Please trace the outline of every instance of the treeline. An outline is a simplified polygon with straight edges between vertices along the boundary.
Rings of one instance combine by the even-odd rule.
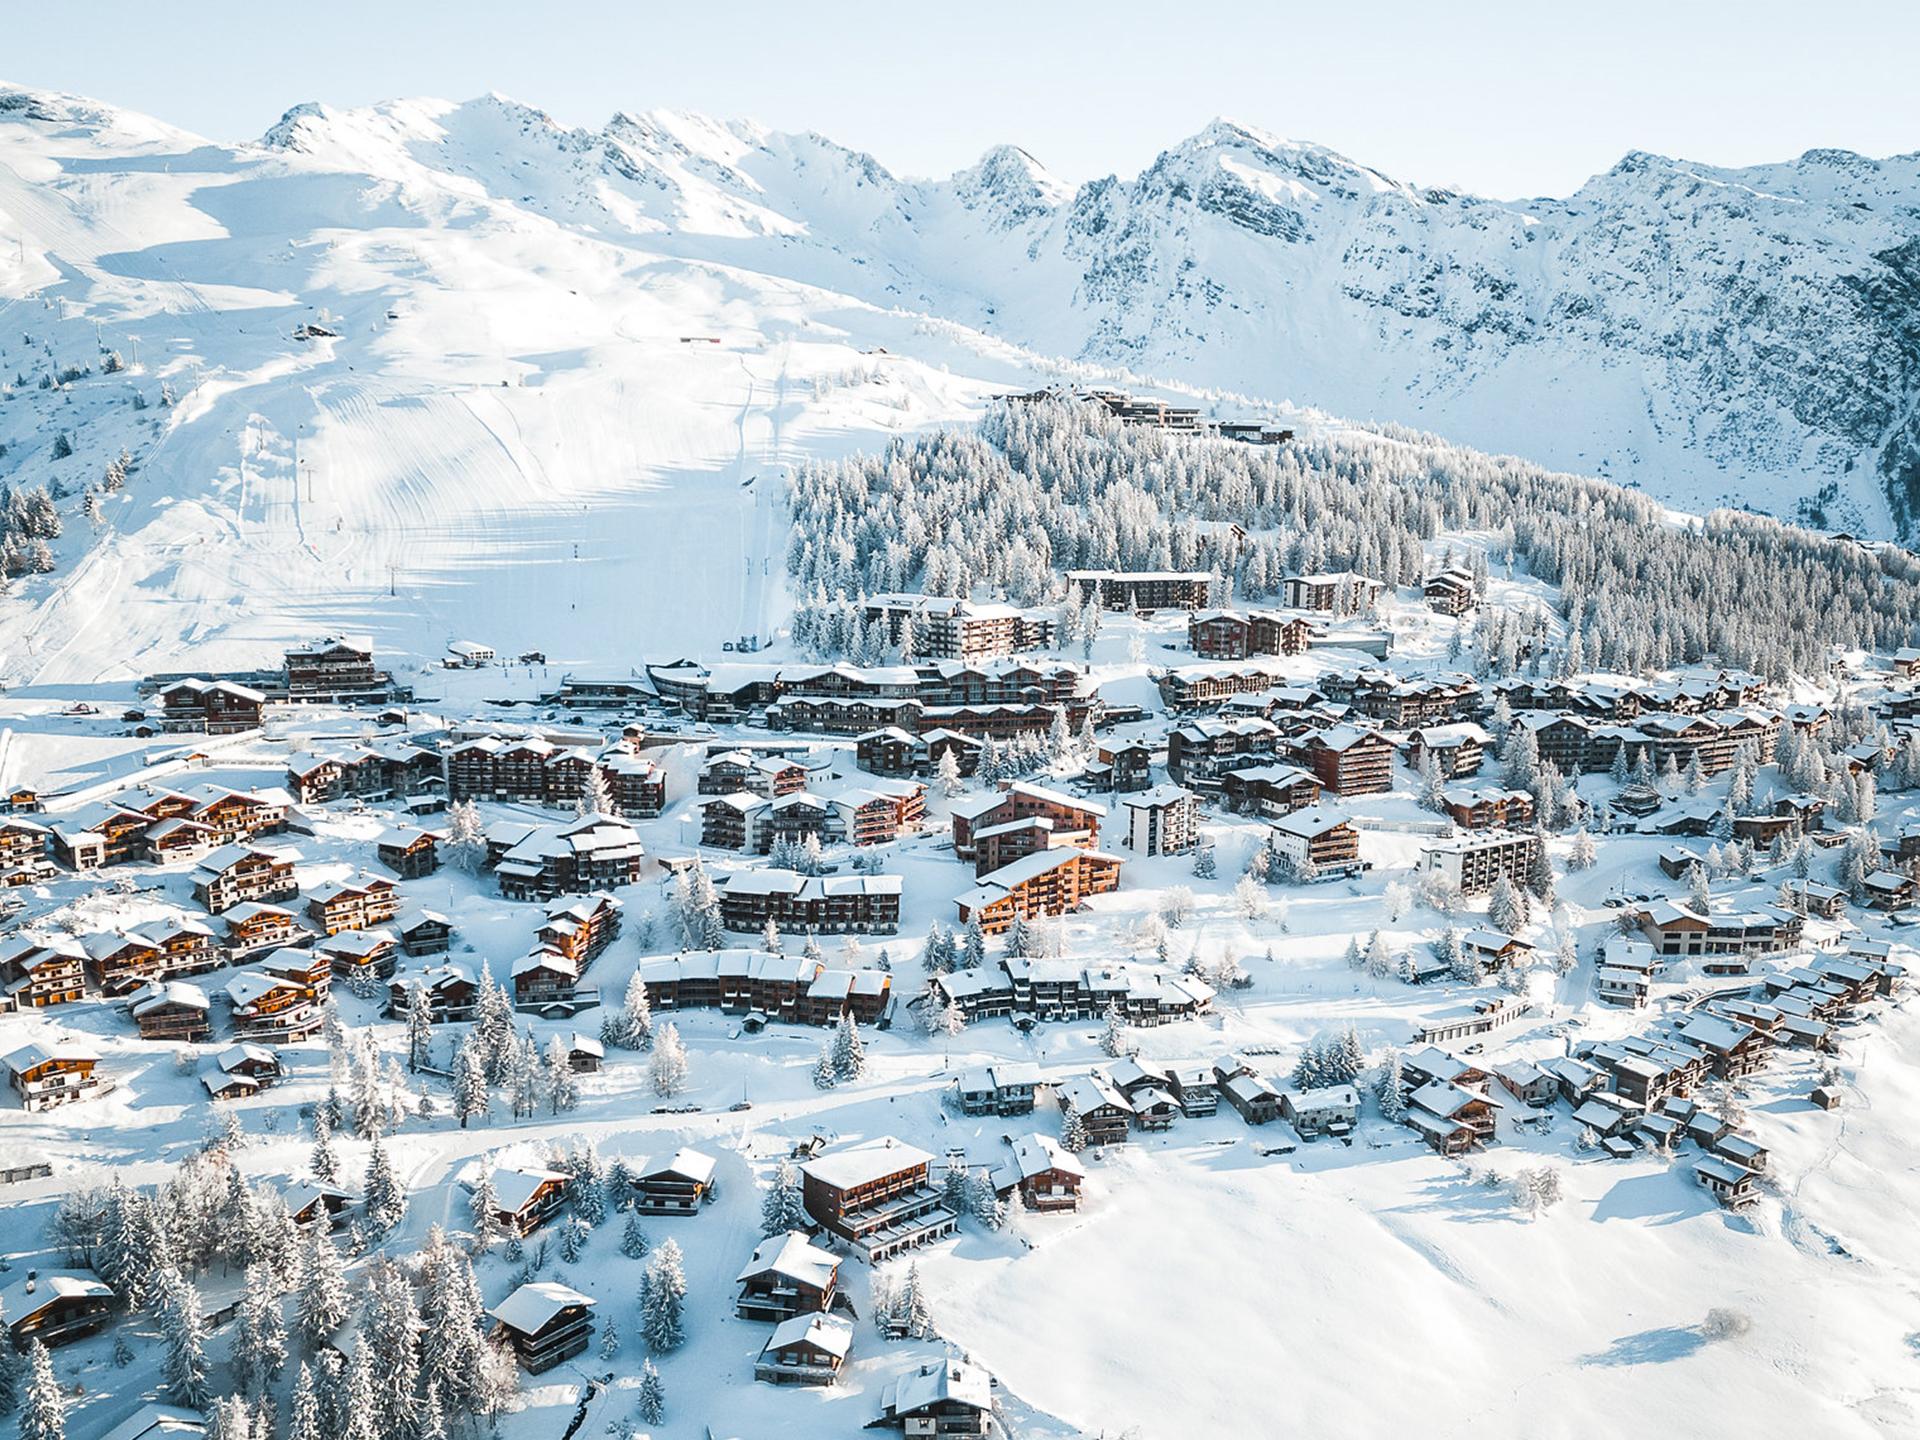
[[[1426,544],[1445,532],[1480,536],[1496,565],[1520,568],[1559,587],[1566,634],[1555,641],[1563,663],[1636,674],[1710,659],[1777,678],[1825,673],[1831,647],[1891,649],[1914,641],[1920,614],[1920,563],[1904,552],[1832,540],[1754,514],[1719,512],[1700,522],[1677,519],[1655,501],[1607,482],[1554,473],[1517,459],[1368,433],[1332,433],[1269,449],[1203,441],[1122,425],[1093,408],[1064,403],[999,405],[973,430],[947,430],[897,441],[882,452],[802,469],[791,486],[795,526],[787,557],[801,609],[821,615],[867,594],[900,589],[991,597],[1027,606],[1061,600],[1069,568],[1210,570],[1221,578],[1217,594],[1259,603],[1276,594],[1284,574],[1348,568],[1398,586],[1419,583],[1428,567]],[[1533,637],[1473,647],[1488,667],[1529,649]]]

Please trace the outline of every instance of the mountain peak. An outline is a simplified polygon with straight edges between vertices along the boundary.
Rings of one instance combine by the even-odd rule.
[[[1051,173],[1030,152],[1009,143],[991,147],[974,166],[957,173],[950,182],[958,199],[969,208],[998,210],[1010,224],[1017,224],[1050,213],[1071,199],[1072,188]]]

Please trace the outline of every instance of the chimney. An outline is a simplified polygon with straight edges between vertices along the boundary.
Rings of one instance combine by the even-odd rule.
[[[24,1294],[34,1294],[37,1287],[37,1270],[29,1268],[24,1287]]]

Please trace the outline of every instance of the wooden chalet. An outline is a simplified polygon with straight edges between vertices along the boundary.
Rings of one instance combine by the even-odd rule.
[[[759,934],[770,920],[781,933],[829,934],[834,933],[891,934],[898,930],[903,881],[896,875],[805,876],[789,869],[739,871],[724,877],[719,887],[721,922],[725,930]]]
[[[1443,791],[1442,800],[1447,816],[1463,830],[1475,831],[1493,829],[1521,828],[1532,823],[1534,812],[1534,798],[1526,792],[1491,788],[1450,788]]]
[[[810,1217],[875,1263],[952,1233],[958,1221],[929,1182],[930,1155],[914,1147],[889,1138],[839,1149],[806,1161],[802,1167],[804,1205]]]
[[[885,1428],[902,1431],[911,1440],[946,1440],[952,1437],[989,1436],[996,1426],[992,1379],[984,1369],[963,1360],[951,1358],[920,1365],[916,1370],[886,1383],[881,1392],[879,1417],[867,1423],[869,1429]]]
[[[451,947],[453,927],[449,918],[435,910],[419,907],[405,910],[397,917],[392,928],[398,936],[402,952],[414,958],[446,953]]]
[[[16,816],[0,817],[0,887],[6,888],[40,882],[53,873],[52,861],[47,857],[52,834],[45,825]]]
[[[667,787],[665,771],[652,761],[626,750],[614,750],[603,754],[596,762],[596,768],[605,783],[616,814],[629,818],[649,818],[657,816],[666,809]]]
[[[6,1342],[23,1352],[36,1340],[50,1349],[99,1333],[110,1321],[120,1302],[111,1287],[89,1272],[27,1270],[0,1293],[5,1305],[0,1309]]]
[[[404,1017],[411,1009],[413,988],[417,985],[425,988],[428,996],[429,1012],[435,1022],[470,1020],[476,1014],[478,987],[470,967],[456,963],[431,966],[394,977],[389,986],[388,1014],[395,1017]]]
[[[536,933],[536,943],[567,957],[583,972],[621,933],[623,903],[604,891],[576,899],[557,901],[549,905],[545,919]]]
[[[438,867],[438,837],[430,832],[409,826],[385,830],[376,840],[376,854],[379,861],[402,879],[419,878],[433,873]]]
[[[195,897],[210,913],[218,914],[246,901],[271,903],[296,898],[299,892],[294,875],[295,856],[290,853],[258,849],[240,843],[222,847],[203,858],[190,877]]]
[[[1214,1062],[1213,1071],[1219,1096],[1250,1125],[1263,1125],[1282,1118],[1281,1092],[1256,1071],[1248,1062],[1235,1054]]]
[[[368,872],[362,872],[339,880],[326,882],[308,891],[307,917],[327,936],[384,924],[398,916],[400,893],[394,881]]]
[[[537,947],[512,965],[512,983],[516,1008],[534,1011],[571,1014],[576,1007],[580,973],[577,963],[556,951],[543,947]]]
[[[1273,850],[1293,865],[1300,874],[1317,878],[1356,874],[1366,868],[1359,854],[1359,836],[1348,813],[1340,810],[1318,806],[1285,814],[1268,821],[1269,842]]]
[[[1475,585],[1471,573],[1458,569],[1442,570],[1423,583],[1423,595],[1430,609],[1439,614],[1457,616],[1465,613],[1475,602]]]
[[[210,734],[231,734],[259,727],[266,698],[260,691],[231,681],[187,677],[164,686],[155,693],[155,705],[146,713],[165,731],[198,731]]]
[[[1391,790],[1394,744],[1377,731],[1344,724],[1310,732],[1286,743],[1295,762],[1310,770],[1323,788],[1341,797]]]
[[[833,1385],[852,1347],[853,1323],[840,1315],[809,1313],[783,1320],[774,1327],[755,1364],[755,1379],[770,1383],[820,1386]]]
[[[210,999],[204,990],[188,982],[153,980],[128,997],[127,1009],[143,1040],[198,1044],[211,1036]]]
[[[582,894],[614,889],[637,882],[645,852],[637,834],[624,820],[593,814],[560,827],[538,826],[502,851],[494,867],[503,897],[516,900],[547,901],[564,894]]]
[[[735,1280],[739,1288],[735,1306],[736,1315],[751,1320],[778,1321],[801,1315],[831,1311],[837,1288],[839,1256],[813,1244],[806,1234],[795,1231],[762,1239]]]
[[[225,986],[236,1037],[266,1043],[298,1043],[311,1038],[322,1030],[324,991],[311,982],[288,974],[275,973],[263,967],[238,974]]]
[[[1442,779],[1452,780],[1472,776],[1480,770],[1489,741],[1488,733],[1472,721],[1430,726],[1410,731],[1405,742],[1408,765],[1419,772],[1430,757]]]
[[[1273,818],[1313,806],[1319,802],[1323,792],[1319,781],[1308,771],[1293,765],[1270,764],[1244,767],[1223,772],[1219,776],[1222,798],[1229,809],[1239,813]]]
[[[73,1042],[30,1041],[7,1052],[0,1060],[8,1074],[9,1083],[25,1111],[37,1112],[92,1098],[110,1088],[97,1072],[99,1057],[93,1050]]]
[[[9,1008],[19,1011],[78,1001],[84,992],[87,951],[75,940],[63,934],[39,938],[17,933],[0,953],[0,980]]]
[[[296,944],[310,938],[294,910],[253,900],[232,905],[220,914],[227,958],[235,964],[253,955]]]
[[[543,1281],[525,1283],[488,1312],[497,1323],[496,1334],[508,1341],[521,1367],[533,1374],[541,1373],[587,1350],[591,1339],[593,1298],[557,1282]]]
[[[1011,1157],[993,1170],[990,1178],[996,1193],[1005,1198],[1016,1198],[1023,1209],[1040,1213],[1078,1210],[1086,1173],[1085,1165],[1052,1138],[1038,1133],[1010,1139]]]
[[[515,1167],[495,1167],[490,1174],[496,1205],[495,1223],[506,1232],[526,1236],[558,1214],[563,1207],[571,1177],[565,1172],[537,1168]]]
[[[1010,1116],[1033,1113],[1040,1079],[1038,1067],[1029,1061],[997,1061],[964,1073],[958,1083],[959,1104],[963,1114]]]
[[[1104,805],[1026,782],[1009,782],[999,792],[959,798],[950,806],[955,857],[966,861],[977,859],[976,837],[984,831],[1019,821],[1044,819],[1053,834],[1074,836],[1072,843],[1090,848],[1097,844],[1100,825],[1106,814]]]
[[[385,929],[344,930],[319,940],[313,948],[316,955],[325,959],[334,974],[350,979],[367,975],[386,980],[393,975],[398,964],[399,950],[397,938]]]
[[[1120,857],[1097,850],[1067,849],[1034,852],[982,876],[979,884],[956,899],[959,922],[970,923],[977,917],[984,932],[994,935],[1010,929],[1016,919],[1064,915],[1078,909],[1088,897],[1117,890],[1123,861]]]
[[[659,1163],[643,1160],[631,1167],[633,1209],[643,1215],[692,1215],[713,1198],[713,1178],[717,1163],[713,1157],[692,1148],[683,1148]]]
[[[1064,1114],[1071,1112],[1080,1122],[1089,1144],[1100,1145],[1124,1143],[1135,1118],[1134,1108],[1120,1091],[1104,1075],[1074,1075],[1055,1085],[1055,1093]]]

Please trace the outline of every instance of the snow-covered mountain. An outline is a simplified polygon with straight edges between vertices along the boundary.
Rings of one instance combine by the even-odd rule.
[[[1642,484],[1688,509],[1741,502],[1882,534],[1911,530],[1920,493],[1919,161],[1813,152],[1790,164],[1729,173],[1634,154],[1569,199],[1507,204],[1409,186],[1325,151],[1218,121],[1133,178],[1069,187],[1010,145],[945,181],[911,182],[824,138],[674,113],[618,114],[601,130],[570,129],[513,100],[399,101],[351,112],[301,104],[254,143],[222,146],[94,101],[0,88],[0,481],[65,489],[69,516],[54,572],[0,606],[0,670],[13,681],[122,674],[187,650],[244,660],[305,627],[351,622],[408,651],[464,635],[599,666],[766,631],[778,614],[783,527],[765,474],[967,413],[1006,385],[1118,370],[1433,430],[1453,439]],[[124,447],[136,477],[83,522],[79,495]]]

